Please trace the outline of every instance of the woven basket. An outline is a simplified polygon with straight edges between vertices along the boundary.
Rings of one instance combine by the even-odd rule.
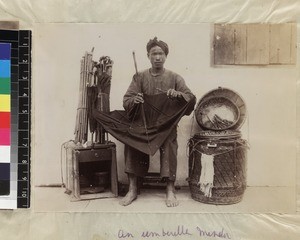
[[[247,146],[246,142],[235,135],[235,137],[230,137],[225,140],[207,139],[198,136],[193,137],[190,141],[189,146],[189,184],[192,198],[197,201],[210,204],[222,205],[229,204],[233,204],[241,201],[246,187],[246,150]],[[212,197],[206,197],[198,185],[202,169],[201,162],[201,157],[203,153],[209,155],[214,154],[214,178],[212,192]],[[217,146],[213,148],[207,147],[214,144]]]

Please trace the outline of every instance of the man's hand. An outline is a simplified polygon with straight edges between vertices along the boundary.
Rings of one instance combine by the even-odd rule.
[[[142,93],[138,93],[134,98],[134,102],[135,104],[144,103],[143,94]]]
[[[172,99],[181,98],[182,97],[182,93],[178,91],[177,91],[174,89],[169,89],[167,92],[167,96]]]

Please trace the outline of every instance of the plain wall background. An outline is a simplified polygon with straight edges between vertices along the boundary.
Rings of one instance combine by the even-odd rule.
[[[203,24],[180,25],[172,24],[164,25],[112,24],[108,25],[96,24],[38,24],[34,32],[34,54],[33,99],[34,122],[33,151],[34,157],[35,185],[56,184],[61,182],[60,168],[61,144],[74,138],[76,111],[78,103],[80,60],[84,53],[95,47],[94,60],[98,60],[100,56],[107,55],[114,60],[111,95],[111,110],[122,109],[122,98],[130,83],[134,70],[132,51],[135,50],[139,70],[151,67],[146,55],[145,46],[149,39],[155,36],[169,44],[170,52],[165,67],[176,72],[182,76],[199,100],[205,93],[220,86],[229,88],[239,93],[246,102],[248,111],[248,118],[242,128],[243,137],[249,141],[251,148],[248,153],[248,164],[247,181],[249,186],[294,186],[296,177],[296,90],[297,70],[295,66],[241,67],[212,67],[210,63],[211,45],[211,24]],[[188,172],[187,141],[195,131],[192,127],[192,115],[182,118],[178,128],[178,183],[185,184]],[[123,182],[127,180],[124,170],[123,144],[117,142],[117,151],[119,180]],[[158,169],[157,165],[158,161],[154,159],[151,168]]]

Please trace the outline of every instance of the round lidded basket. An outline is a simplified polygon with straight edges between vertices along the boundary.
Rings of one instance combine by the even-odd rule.
[[[224,88],[218,88],[207,93],[200,99],[195,110],[195,117],[199,125],[203,130],[195,134],[189,141],[189,178],[188,178],[192,199],[203,203],[221,205],[237,203],[241,201],[246,187],[247,142],[241,138],[241,133],[239,130],[246,118],[246,106],[242,98],[232,90]]]

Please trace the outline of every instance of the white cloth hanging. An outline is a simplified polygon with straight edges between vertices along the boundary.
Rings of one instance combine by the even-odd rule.
[[[210,197],[212,196],[212,192],[214,177],[214,164],[213,166],[214,159],[214,155],[207,155],[202,153],[201,158],[201,164],[202,168],[198,184],[200,186],[200,190],[203,192],[206,197]]]

